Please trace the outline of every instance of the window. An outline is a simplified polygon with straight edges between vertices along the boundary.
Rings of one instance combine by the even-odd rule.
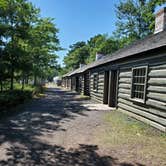
[[[146,91],[146,87],[147,73],[147,65],[146,67],[142,67],[134,68],[132,70],[132,85],[131,98],[141,101],[145,102]]]
[[[94,74],[93,81],[93,90],[97,91],[98,89],[98,74]]]

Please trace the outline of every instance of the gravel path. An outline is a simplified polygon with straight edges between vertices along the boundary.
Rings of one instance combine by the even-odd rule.
[[[106,106],[94,103],[90,101],[81,99],[80,96],[75,93],[54,88],[47,89],[45,98],[35,99],[28,104],[26,104],[20,108],[20,112],[6,119],[0,120],[0,166],[8,165],[11,166],[39,166],[37,165],[46,166],[111,166],[115,165],[122,166],[133,166],[130,164],[122,163],[118,163],[118,159],[109,156],[106,149],[103,150],[99,145],[95,144],[95,137],[96,129],[104,125],[103,116],[111,109]]]
[[[89,101],[83,101],[74,93],[60,90],[60,89],[51,88],[47,89],[45,98],[38,99],[34,99],[31,103],[27,104],[22,107],[21,113],[12,116],[6,119],[0,121],[0,165],[9,165],[13,166],[18,165],[25,165],[29,166],[38,165],[58,165],[62,166],[67,165],[67,166],[80,165],[108,165],[97,153],[98,146],[93,144],[93,131],[96,127],[102,123],[102,116],[108,109],[107,107],[103,108],[103,106],[94,104]]]

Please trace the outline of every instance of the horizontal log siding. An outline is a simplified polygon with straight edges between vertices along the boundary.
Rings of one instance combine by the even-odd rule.
[[[92,73],[91,72],[90,82],[90,86],[91,92],[90,90],[91,94],[90,95],[92,100],[95,100],[100,103],[103,103],[104,87],[104,71],[102,71],[98,73],[98,90],[97,91],[93,90],[93,82],[94,74],[95,74],[98,72]]]
[[[119,79],[118,92],[118,107],[120,111],[127,113],[131,116],[135,117],[137,119],[147,123],[161,130],[166,132],[166,64],[154,65],[156,64],[149,64],[148,75],[147,87],[146,100],[145,104],[136,102],[131,99],[131,82],[132,72],[131,67],[130,67],[124,69],[120,69]]]

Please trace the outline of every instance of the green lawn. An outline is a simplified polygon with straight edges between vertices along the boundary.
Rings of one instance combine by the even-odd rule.
[[[104,118],[106,125],[100,129],[99,133],[97,138],[101,145],[104,145],[105,147],[110,149],[119,153],[119,156],[123,156],[124,154],[124,158],[130,160],[139,160],[143,163],[147,165],[151,162],[155,165],[159,164],[160,165],[164,165],[165,162],[166,164],[166,133],[160,132],[159,130],[155,129],[148,125],[134,119],[128,116],[127,115],[117,111],[113,111],[111,112],[106,114]]]

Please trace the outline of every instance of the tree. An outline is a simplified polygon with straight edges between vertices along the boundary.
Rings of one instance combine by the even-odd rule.
[[[132,42],[138,39],[144,38],[146,36],[154,32],[154,20],[155,22],[154,16],[154,12],[156,7],[163,4],[165,0],[126,0],[124,1],[119,1],[121,2],[117,5],[116,6],[116,12],[118,20],[116,24],[117,29],[116,30],[114,34],[115,34],[116,38],[121,39],[121,43],[122,47],[125,45],[127,45]]]
[[[87,60],[88,63],[93,62],[95,59],[96,53],[99,52],[99,48],[103,42],[104,43],[106,40],[106,35],[103,35],[99,34],[95,36],[90,38],[90,40],[88,40],[88,44],[90,52],[90,56]]]
[[[111,37],[107,37],[109,36],[105,34],[104,35],[100,34],[98,35],[97,35],[89,39],[91,40],[88,41],[88,45],[90,49],[90,56],[87,60],[88,64],[89,63],[95,60],[96,53],[100,53],[105,55],[110,54],[117,50],[119,48],[118,43],[118,41],[117,41]]]
[[[1,4],[3,4],[1,8],[1,16],[0,14],[1,20],[1,26],[2,24],[6,31],[4,37],[6,41],[5,51],[6,53],[7,59],[10,64],[10,74],[11,84],[10,88],[11,90],[13,89],[14,77],[15,70],[17,69],[19,62],[20,56],[22,52],[22,49],[20,44],[21,40],[25,40],[27,36],[28,29],[30,28],[30,24],[33,19],[33,17],[35,17],[37,13],[37,10],[33,7],[31,3],[27,2],[24,0],[8,0],[4,3]]]
[[[2,87],[4,81],[8,78],[10,78],[10,89],[13,90],[14,81],[22,80],[22,88],[24,88],[24,83],[27,82],[28,78],[34,76],[35,79],[39,79],[41,80],[46,78],[51,71],[52,74],[55,69],[56,71],[57,61],[57,56],[55,53],[55,51],[59,50],[59,41],[57,36],[58,30],[53,23],[53,19],[49,18],[42,18],[39,16],[40,10],[34,7],[31,3],[26,0],[0,0],[0,29],[1,27],[0,36],[0,78],[1,91]]]
[[[105,55],[111,54],[112,53],[116,51],[119,47],[119,42],[116,40],[112,38],[108,38],[107,40],[100,45],[99,49],[99,53],[101,53]]]
[[[105,55],[110,54],[117,50],[119,47],[119,43],[111,37],[108,37],[108,35],[104,34],[105,35],[99,34],[91,38],[86,42],[80,41],[82,42],[78,42],[70,46],[70,50],[68,51],[67,55],[64,59],[65,68],[61,69],[61,73],[66,73],[74,69],[79,68],[79,65],[82,64],[87,64],[94,61],[95,59],[96,53],[100,53]]]
[[[50,72],[50,68],[56,67],[57,63],[56,58],[57,60],[57,54],[56,56],[55,51],[57,51],[60,49],[59,45],[59,41],[57,35],[58,30],[52,22],[53,20],[49,18],[44,18],[46,19],[42,19],[38,20],[38,21],[32,29],[30,33],[31,35],[31,37],[29,41],[31,55],[33,56],[33,65],[34,83],[36,86],[37,82],[37,77],[40,76],[38,77],[42,76],[44,79],[45,75],[47,75],[46,71],[49,70]]]
[[[74,69],[79,68],[79,65],[82,64],[86,64],[86,61],[89,56],[89,49],[86,44],[86,43],[82,41],[83,42],[78,42],[70,46],[70,49],[67,55],[64,59],[64,61],[65,65],[68,70],[68,71]]]

